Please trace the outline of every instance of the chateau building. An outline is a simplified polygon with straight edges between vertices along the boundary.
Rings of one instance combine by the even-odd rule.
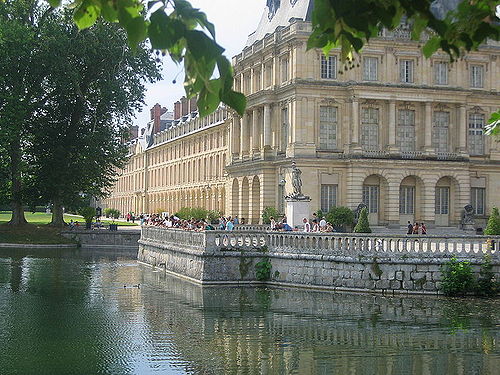
[[[471,204],[479,220],[486,217],[494,206],[500,206],[500,143],[484,135],[484,127],[490,113],[500,108],[500,43],[489,41],[478,50],[451,64],[447,55],[439,52],[427,60],[421,53],[421,43],[410,40],[410,28],[404,24],[394,32],[383,31],[367,45],[355,60],[356,68],[346,71],[340,61],[340,51],[334,49],[326,58],[319,49],[306,51],[306,43],[311,31],[310,16],[312,0],[269,1],[256,32],[250,35],[243,51],[233,58],[236,89],[245,93],[249,102],[245,115],[241,118],[223,107],[207,118],[199,118],[196,112],[176,116],[168,128],[157,132],[153,130],[130,143],[131,160],[106,203],[123,211],[144,212],[168,211],[172,213],[183,206],[202,206],[245,218],[247,222],[258,223],[263,209],[270,205],[284,212],[284,196],[292,191],[290,174],[292,159],[302,171],[303,193],[311,197],[311,209],[327,211],[334,206],[345,206],[355,209],[361,202],[367,206],[371,225],[400,225],[410,221],[423,221],[432,226],[456,226],[459,222],[465,205]]]

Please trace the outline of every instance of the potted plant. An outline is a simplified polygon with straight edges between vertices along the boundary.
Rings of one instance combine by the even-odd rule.
[[[120,211],[116,209],[111,209],[109,213],[111,218],[113,219],[112,223],[109,224],[109,227],[110,231],[117,231],[118,227],[118,224],[115,223],[115,220],[119,218],[120,214]]]
[[[79,214],[83,217],[86,224],[86,229],[91,229],[93,220],[96,215],[96,209],[93,207],[88,206],[84,207],[79,210]]]
[[[333,225],[337,232],[346,232],[347,228],[352,226],[354,219],[354,214],[352,210],[347,207],[338,206],[340,207],[333,207],[326,215],[326,219],[329,223]]]

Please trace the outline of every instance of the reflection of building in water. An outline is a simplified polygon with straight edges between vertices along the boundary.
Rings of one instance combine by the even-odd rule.
[[[167,129],[145,136],[131,145],[131,158],[107,204],[123,211],[175,211],[184,206],[202,206],[246,218],[248,223],[259,222],[264,207],[273,206],[283,212],[285,195],[291,193],[290,165],[293,158],[303,173],[303,194],[311,197],[311,209],[327,211],[334,206],[347,206],[354,209],[362,202],[367,206],[371,224],[400,226],[410,220],[445,226],[459,224],[464,205],[471,203],[477,216],[483,217],[500,204],[500,175],[500,144],[483,134],[490,113],[498,109],[500,102],[498,94],[500,72],[499,43],[489,41],[477,51],[453,63],[440,51],[427,60],[421,53],[421,43],[410,40],[410,29],[405,24],[393,32],[383,31],[366,46],[356,62],[361,67],[344,72],[339,49],[334,49],[327,58],[318,50],[305,51],[311,29],[311,0],[270,1],[256,32],[250,35],[242,52],[233,58],[236,89],[247,95],[248,107],[242,118],[222,109],[205,119],[200,119],[195,112],[190,113],[186,101]],[[444,6],[435,6],[440,13]],[[450,1],[440,0],[448,7]]]
[[[498,302],[494,302],[476,315],[470,316],[474,308],[466,302],[417,297],[398,297],[388,298],[380,296],[336,294],[301,290],[261,289],[230,287],[212,287],[206,288],[159,273],[153,274],[145,272],[145,281],[161,289],[163,299],[143,300],[152,342],[161,342],[166,332],[170,332],[176,351],[184,361],[183,368],[199,373],[235,373],[264,374],[268,373],[305,374],[364,374],[369,373],[392,374],[414,373],[423,374],[495,373],[500,364],[500,349],[496,344],[500,338],[500,331],[493,327],[500,317]],[[489,326],[492,330],[480,328]]]

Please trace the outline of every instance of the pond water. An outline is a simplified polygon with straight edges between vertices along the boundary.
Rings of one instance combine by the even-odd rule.
[[[323,374],[500,374],[500,300],[466,300],[431,297],[389,297],[378,295],[345,294],[295,289],[238,287],[202,287],[136,263],[133,255],[83,250],[73,251],[0,250],[0,374]]]

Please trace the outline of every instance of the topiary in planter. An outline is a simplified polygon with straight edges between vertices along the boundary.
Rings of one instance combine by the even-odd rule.
[[[490,215],[485,231],[484,229],[484,234],[489,235],[500,235],[500,216],[499,211],[497,207],[492,208],[492,214]]]
[[[372,233],[372,231],[369,225],[368,216],[368,212],[366,207],[365,207],[360,211],[360,216],[356,225],[354,228],[354,232],[357,233]]]
[[[326,215],[326,220],[331,224],[336,227],[340,227],[345,230],[345,226],[351,226],[354,221],[354,214],[352,210],[347,207],[340,206],[338,207],[333,207]]]

